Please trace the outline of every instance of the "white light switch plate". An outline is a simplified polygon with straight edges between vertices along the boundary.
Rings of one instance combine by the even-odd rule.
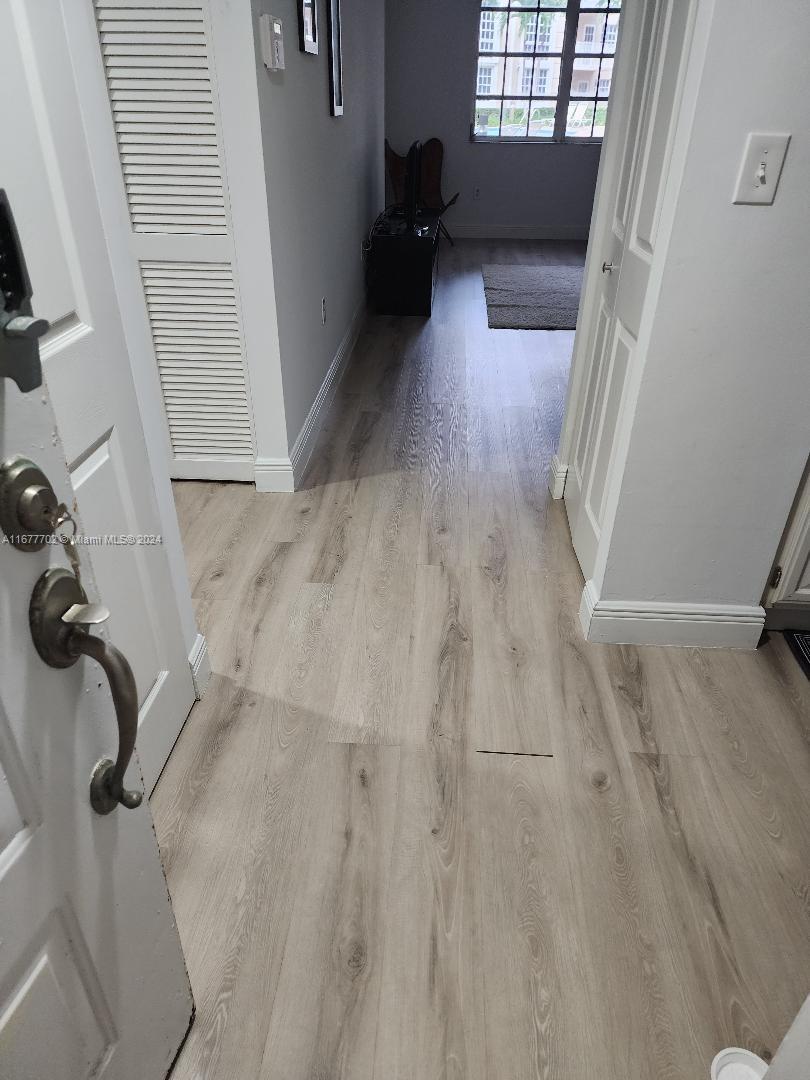
[[[747,139],[734,193],[733,204],[769,204],[773,203],[790,139],[790,134],[776,133],[749,133]]]

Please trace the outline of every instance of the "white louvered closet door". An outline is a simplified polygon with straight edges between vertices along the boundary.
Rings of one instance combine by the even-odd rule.
[[[175,477],[253,480],[255,455],[250,401],[228,208],[227,188],[206,0],[95,0],[96,20],[131,223],[133,256],[138,261],[168,424]]]

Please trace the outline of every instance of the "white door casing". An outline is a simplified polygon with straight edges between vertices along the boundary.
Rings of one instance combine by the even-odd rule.
[[[613,108],[619,111],[620,128],[613,137],[609,123],[606,140],[612,140],[614,150],[598,193],[600,222],[590,246],[589,263],[612,263],[613,271],[600,273],[597,265],[589,266],[583,304],[590,306],[575,355],[578,383],[572,383],[568,406],[575,419],[565,418],[571,432],[564,495],[575,550],[587,582],[597,575],[597,555],[611,487],[616,483],[615,465],[627,399],[630,372],[639,364],[638,346],[642,318],[657,244],[663,194],[665,188],[682,81],[681,76],[696,4],[663,0],[627,9],[620,48],[621,75]]]
[[[769,616],[768,625],[775,625],[772,615],[779,611],[779,625],[798,629],[810,622],[810,464],[808,464],[786,527],[774,565],[779,567],[781,571],[777,585],[769,585],[762,602],[766,608],[775,610]],[[803,615],[801,626],[797,620],[799,613]]]
[[[768,1080],[799,1080],[808,1074],[807,1063],[810,1059],[810,995],[805,1001],[793,1023],[781,1043],[765,1075]]]
[[[4,93],[14,93],[15,108],[8,111],[0,174],[15,215],[41,314],[53,325],[41,348],[43,365],[84,527],[89,536],[160,534],[159,516],[95,191],[61,5],[25,4],[4,0],[2,21],[8,61],[2,66]],[[140,703],[139,749],[148,791],[154,784],[195,698],[168,559],[161,545],[124,546],[107,544],[93,548],[94,573],[111,614],[110,634],[129,659],[135,673]]]

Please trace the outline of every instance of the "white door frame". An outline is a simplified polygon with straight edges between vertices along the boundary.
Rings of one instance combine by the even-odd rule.
[[[803,1076],[807,1076],[807,1063],[810,1058],[810,996],[808,996],[793,1023],[783,1039],[765,1075],[766,1080],[799,1080]]]
[[[802,480],[775,559],[768,585],[763,598],[763,605],[766,609],[766,627],[772,629],[810,629],[810,592],[806,583],[806,572],[810,558],[810,460]],[[780,570],[779,579],[775,585],[769,583],[774,580],[773,573],[778,566]]]

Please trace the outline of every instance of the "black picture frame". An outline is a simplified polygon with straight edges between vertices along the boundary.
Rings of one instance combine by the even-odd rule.
[[[344,115],[343,75],[342,62],[342,40],[340,0],[327,0],[328,10],[327,28],[328,32],[330,107],[331,115],[336,117]]]
[[[318,0],[298,0],[299,42],[300,51],[308,54],[317,55],[319,51],[318,6]]]

